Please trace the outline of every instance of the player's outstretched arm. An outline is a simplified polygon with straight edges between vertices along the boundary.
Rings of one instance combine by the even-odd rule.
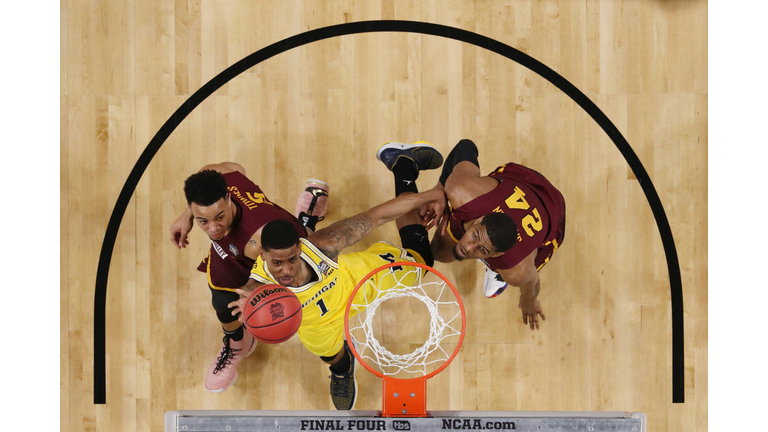
[[[436,189],[432,189],[418,194],[404,194],[352,217],[337,222],[310,235],[308,239],[332,259],[336,259],[343,249],[358,242],[377,227],[394,220],[412,211],[416,211],[420,208],[427,205],[435,205],[435,213],[441,212],[445,205],[444,195]]]
[[[193,218],[189,207],[186,207],[179,217],[170,225],[170,240],[178,249],[184,248],[189,244],[188,235],[193,227]]]
[[[533,330],[539,329],[539,316],[542,320],[546,319],[538,297],[540,290],[540,279],[534,262],[537,251],[532,251],[526,258],[511,269],[499,269],[497,271],[507,284],[520,288],[520,295],[518,307],[521,309],[523,322]]]

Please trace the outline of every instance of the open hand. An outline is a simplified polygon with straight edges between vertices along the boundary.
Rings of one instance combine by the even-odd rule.
[[[539,300],[538,299],[530,300],[524,299],[521,295],[518,306],[522,311],[523,323],[529,326],[531,330],[539,330],[539,315],[543,321],[546,319]]]
[[[239,314],[237,321],[244,322],[243,314],[242,313],[244,309],[248,296],[252,293],[253,289],[245,290],[248,289],[248,285],[242,287],[245,289],[235,289],[235,292],[240,295],[239,299],[228,304],[228,308],[232,308],[231,316],[236,316]]]

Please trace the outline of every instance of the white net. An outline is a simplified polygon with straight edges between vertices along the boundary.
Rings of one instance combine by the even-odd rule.
[[[407,376],[424,376],[449,360],[462,332],[462,311],[456,296],[445,280],[431,272],[404,263],[400,266],[383,269],[361,286],[351,307],[348,324],[350,332],[356,339],[358,353],[368,366],[378,369],[384,375],[396,377]],[[387,310],[388,301],[403,298],[416,300],[426,306],[430,316],[426,341],[412,352],[405,354],[396,354],[382,345],[375,335],[388,335],[387,339],[394,343],[403,332],[419,327],[419,317],[417,312],[396,301],[389,304],[396,304]],[[399,314],[397,318],[376,315]]]

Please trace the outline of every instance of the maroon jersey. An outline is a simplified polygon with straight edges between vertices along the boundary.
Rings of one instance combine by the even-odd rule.
[[[265,224],[273,220],[281,219],[293,222],[300,237],[306,237],[306,232],[303,226],[295,217],[279,206],[269,201],[260,188],[241,173],[236,171],[224,174],[230,197],[236,208],[236,212],[230,232],[220,240],[211,240],[211,248],[208,255],[199,266],[197,270],[207,273],[209,286],[214,289],[232,291],[245,285],[249,278],[254,261],[243,254],[246,245],[253,235],[257,231]]]
[[[565,203],[562,194],[538,172],[517,164],[509,163],[498,168],[488,176],[498,180],[499,184],[495,189],[453,210],[448,228],[449,233],[456,242],[465,234],[464,223],[494,212],[502,212],[507,214],[516,222],[518,231],[517,243],[501,256],[483,260],[492,270],[512,268],[533,251],[538,250],[534,263],[539,270],[549,260],[553,252],[561,245],[564,238],[565,220]]]

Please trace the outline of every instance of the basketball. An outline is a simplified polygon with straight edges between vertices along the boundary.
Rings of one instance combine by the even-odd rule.
[[[294,293],[284,286],[271,284],[257,289],[248,297],[243,312],[245,328],[258,340],[267,343],[273,344],[285,342],[293,336],[298,330],[302,320],[302,313],[300,301]]]

